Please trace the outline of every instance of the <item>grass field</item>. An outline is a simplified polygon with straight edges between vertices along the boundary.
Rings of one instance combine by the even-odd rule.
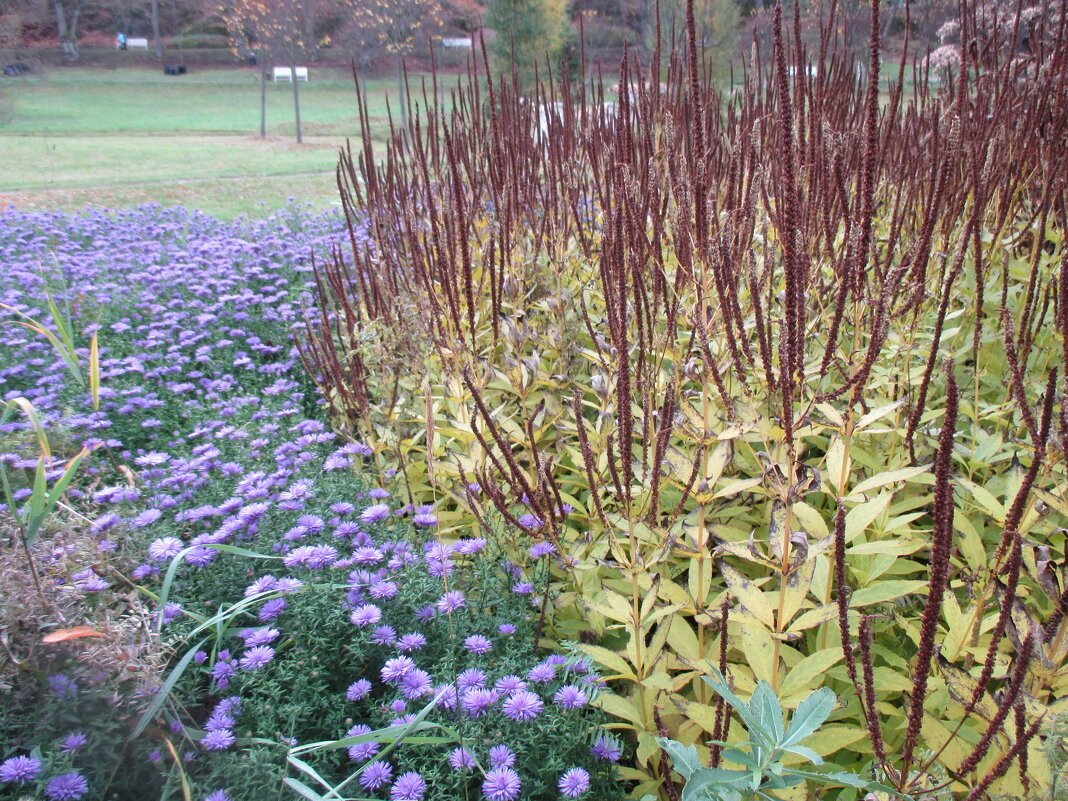
[[[164,76],[156,69],[134,67],[121,69],[71,68],[0,82],[0,141],[6,166],[0,174],[0,208],[74,210],[86,206],[119,208],[145,202],[180,203],[226,218],[280,207],[292,196],[322,210],[338,203],[334,173],[338,148],[357,131],[355,90],[350,74],[343,70],[312,67],[312,81],[300,85],[303,145],[295,144],[292,89],[289,84],[267,85],[267,138],[258,137],[260,105],[258,71],[246,69],[205,69],[183,76]],[[386,79],[366,82],[370,115],[375,132],[384,136],[388,125],[388,108],[397,109],[396,82]]]

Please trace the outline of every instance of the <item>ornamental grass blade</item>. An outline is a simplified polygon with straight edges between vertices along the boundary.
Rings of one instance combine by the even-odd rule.
[[[194,646],[190,648],[170,673],[136,723],[130,734],[130,740],[136,739],[145,729],[166,702],[174,688],[192,661],[196,653],[208,638],[203,638]]]

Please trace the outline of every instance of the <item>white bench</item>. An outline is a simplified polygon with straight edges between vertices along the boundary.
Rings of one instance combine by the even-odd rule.
[[[275,82],[280,81],[292,81],[294,68],[288,67],[279,67],[277,66],[273,68],[273,79]],[[309,71],[307,67],[295,67],[296,80],[301,80],[307,82],[309,79]]]
[[[472,49],[472,40],[467,37],[445,37],[441,40],[444,48],[451,48]]]
[[[127,38],[126,43],[126,49],[130,50],[135,49],[142,49],[147,51],[149,48],[149,40],[146,38]]]

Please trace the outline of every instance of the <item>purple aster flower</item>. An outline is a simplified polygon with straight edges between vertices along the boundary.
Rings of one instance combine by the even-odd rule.
[[[502,706],[503,713],[511,719],[524,722],[532,720],[540,714],[543,708],[543,700],[536,694],[525,689],[514,693],[506,698]]]
[[[531,513],[526,513],[519,518],[518,521],[523,528],[529,530],[533,530],[539,528],[543,523],[542,519]]]
[[[517,631],[517,627],[513,624],[507,623],[498,625],[498,629],[499,633],[503,635],[509,635],[513,634]]]
[[[391,626],[387,625],[383,625],[375,628],[371,636],[371,642],[375,644],[386,645],[392,644],[396,641],[397,637],[395,629]]]
[[[69,700],[75,698],[79,692],[79,687],[76,681],[65,674],[60,673],[48,677],[48,684],[59,700]]]
[[[528,680],[535,683],[542,683],[550,681],[554,679],[556,674],[556,670],[554,665],[546,663],[542,663],[532,668],[531,668],[527,675]]]
[[[474,719],[482,716],[486,714],[491,706],[498,700],[498,694],[496,691],[483,688],[473,688],[464,691],[461,697],[461,707],[465,711]]]
[[[491,769],[486,775],[482,787],[483,794],[491,801],[511,801],[518,797],[521,786],[520,778],[514,769],[507,767],[500,767]]]
[[[416,610],[415,614],[417,619],[421,622],[425,622],[435,617],[437,613],[436,608],[432,605],[426,605]]]
[[[244,597],[249,597],[266,592],[274,591],[277,587],[278,580],[272,575],[266,575],[259,578],[250,585],[244,591]]]
[[[261,645],[252,648],[246,651],[239,661],[240,667],[246,671],[253,671],[261,669],[269,663],[273,658],[275,654],[274,649],[269,646]]]
[[[488,653],[492,648],[492,642],[485,636],[476,634],[468,637],[464,640],[464,648],[472,653],[480,655]]]
[[[458,675],[456,683],[461,690],[472,688],[479,688],[484,687],[487,680],[486,674],[481,670],[477,668],[470,668],[463,671]]]
[[[543,541],[534,544],[529,549],[529,553],[531,557],[536,559],[552,553],[555,553],[557,549],[551,542]]]
[[[366,766],[360,775],[359,780],[360,785],[365,789],[370,790],[376,790],[389,782],[392,776],[393,769],[390,762],[378,760]]]
[[[353,504],[346,502],[333,503],[329,508],[332,513],[339,516],[345,516],[355,511]]]
[[[472,754],[464,748],[458,747],[452,750],[448,756],[448,760],[453,769],[457,771],[462,771],[470,769],[475,766],[475,760]]]
[[[605,735],[600,735],[594,742],[591,748],[591,753],[595,758],[613,762],[617,762],[621,757],[622,751],[618,743],[610,737]]]
[[[353,549],[352,556],[354,561],[358,564],[370,566],[379,563],[385,556],[379,549],[372,546],[364,546]]]
[[[367,493],[370,498],[377,500],[381,500],[385,499],[389,497],[389,493],[387,490],[380,488],[373,488]]]
[[[349,686],[346,691],[346,698],[351,701],[355,701],[360,700],[369,694],[372,688],[371,682],[365,678],[361,678]]]
[[[488,758],[491,768],[504,767],[513,767],[516,761],[516,756],[512,750],[506,745],[502,744],[491,746],[488,753]]]
[[[353,745],[348,748],[348,752],[350,760],[363,762],[374,756],[380,749],[380,743],[370,740]],[[368,734],[372,731],[370,727],[364,724],[356,724],[349,729],[346,733],[345,737],[354,737]]]
[[[452,590],[443,594],[436,604],[437,610],[442,613],[450,613],[464,606],[465,606],[465,596],[460,590]]]
[[[158,521],[162,517],[162,513],[159,509],[151,508],[140,513],[130,521],[131,525],[135,528],[142,528],[150,525]]]
[[[587,702],[587,695],[583,690],[574,685],[569,684],[562,687],[554,694],[553,701],[556,705],[564,709],[575,709],[582,708]]]
[[[533,585],[529,582],[516,582],[512,588],[512,592],[516,594],[526,594],[528,595],[533,593]]]
[[[520,690],[526,690],[527,684],[521,677],[514,675],[507,675],[497,679],[493,688],[504,694],[510,694]]]
[[[441,685],[435,688],[435,695],[439,695],[436,706],[450,710],[455,710],[457,706],[457,691],[455,686],[451,685]]]
[[[46,787],[45,794],[50,801],[76,801],[82,798],[88,790],[88,784],[85,778],[79,773],[72,772],[59,775],[53,778]]]
[[[469,556],[476,554],[484,548],[487,544],[486,538],[470,538],[459,540],[454,547],[454,551],[459,554]]]
[[[9,783],[16,782],[22,784],[36,778],[42,768],[42,762],[38,758],[21,755],[6,760],[0,764],[0,782]]]
[[[62,741],[60,746],[63,753],[73,754],[88,742],[85,734],[81,732],[75,732],[66,736]]]
[[[208,732],[201,740],[201,744],[206,750],[215,751],[225,750],[235,743],[235,738],[232,732],[226,729],[215,729]]]
[[[386,504],[375,504],[364,509],[360,515],[360,520],[365,524],[370,525],[389,518],[391,513],[389,506]]]
[[[397,650],[403,653],[419,650],[427,644],[427,638],[422,634],[417,632],[413,632],[402,635],[396,642]]]
[[[388,600],[398,595],[399,589],[396,583],[389,581],[377,581],[370,586],[367,593],[375,600]]]
[[[399,682],[398,687],[406,699],[413,700],[433,692],[433,684],[430,675],[426,672],[420,669],[415,669],[403,676]]]
[[[578,767],[572,767],[561,776],[558,782],[558,787],[562,794],[570,798],[578,798],[590,789],[590,777],[588,772],[582,768]]]
[[[381,620],[382,613],[380,608],[371,604],[365,604],[354,609],[350,615],[350,619],[353,624],[362,628],[374,625]]]
[[[276,639],[281,634],[278,630],[274,628],[264,626],[252,629],[245,629],[239,632],[239,636],[244,640],[245,646],[250,648],[262,645],[267,645]]]
[[[204,798],[203,801],[231,801],[222,789],[217,789]]]
[[[287,603],[285,599],[281,598],[276,598],[265,601],[258,614],[258,618],[263,622],[269,622],[275,619],[285,610]]]
[[[437,516],[431,513],[420,513],[413,516],[412,521],[414,525],[425,527],[431,527],[437,525],[438,520]]]
[[[412,659],[406,656],[399,656],[387,660],[381,669],[381,676],[383,681],[389,683],[394,682],[400,679],[415,668],[415,664]]]
[[[391,801],[422,801],[426,788],[424,779],[418,772],[408,771],[397,778],[391,789],[390,797]]]

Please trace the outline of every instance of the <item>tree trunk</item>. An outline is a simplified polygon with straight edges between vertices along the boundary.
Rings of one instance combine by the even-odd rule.
[[[267,68],[266,63],[261,65],[260,74],[260,137],[265,139],[266,133],[266,86]]]
[[[77,23],[82,0],[77,0],[69,21],[68,21],[66,8],[63,0],[52,0],[57,20],[57,31],[59,40],[64,53],[72,59],[77,59]]]
[[[299,94],[299,82],[297,78],[296,57],[295,49],[291,51],[290,63],[291,69],[291,81],[293,89],[296,141],[298,144],[302,143]]]
[[[151,0],[151,21],[154,47],[158,59],[162,61],[163,56],[162,51],[161,39],[159,29],[159,4],[158,0]]]
[[[317,39],[315,34],[314,17],[309,0],[302,0],[301,7],[305,47],[310,54],[310,58],[313,62],[318,61],[319,53]]]

